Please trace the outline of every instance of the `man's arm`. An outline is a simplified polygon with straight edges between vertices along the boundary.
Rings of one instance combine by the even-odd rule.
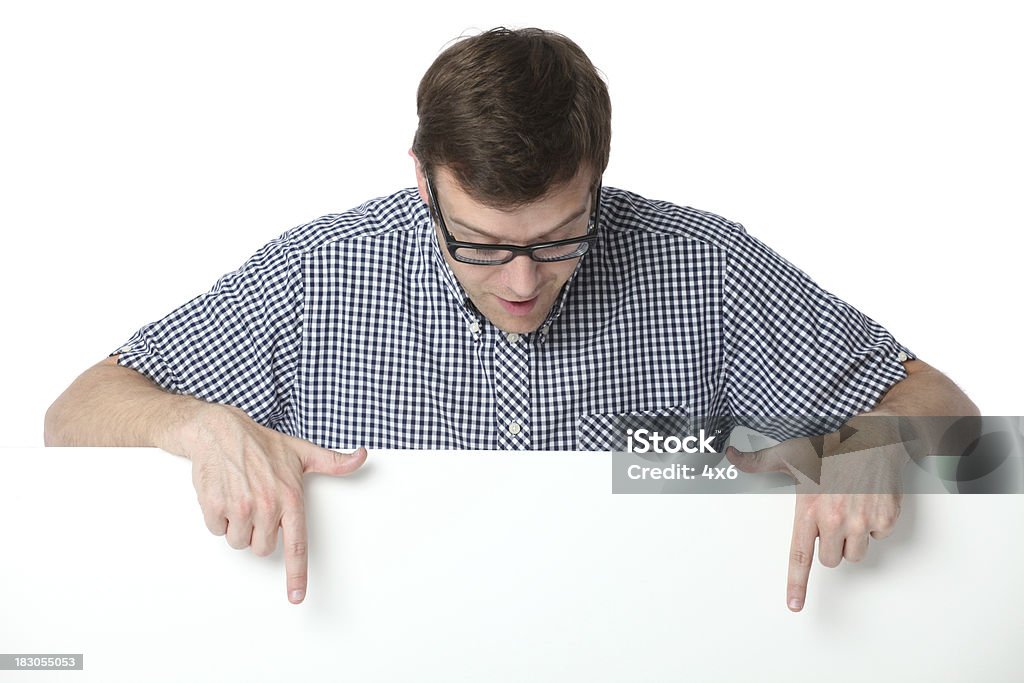
[[[47,411],[44,424],[44,441],[46,446],[125,446],[156,447],[183,455],[180,449],[170,445],[175,430],[196,417],[204,402],[189,396],[173,394],[165,391],[139,372],[117,365],[117,356],[105,359],[82,374],[60,395]]]
[[[948,378],[939,371],[920,360],[910,360],[903,363],[908,375],[906,379],[894,385],[879,402],[878,406],[868,414],[883,411],[890,415],[919,416],[976,416],[980,414],[976,405]]]
[[[289,600],[296,604],[304,600],[307,584],[307,538],[303,499],[303,473],[311,472],[342,476],[355,470],[365,461],[366,453],[362,447],[350,455],[342,455],[261,426],[238,408],[169,393],[135,370],[118,366],[116,356],[100,362],[77,378],[50,407],[45,416],[44,439],[47,446],[127,446],[156,447],[191,459],[194,483],[208,528],[216,535],[226,535],[230,546],[240,549],[251,546],[256,555],[268,555],[276,548],[278,527],[282,528]]]
[[[862,560],[867,551],[869,536],[880,540],[890,534],[899,515],[901,498],[900,475],[909,458],[900,435],[894,431],[895,421],[884,418],[904,417],[949,416],[952,423],[956,416],[978,416],[978,408],[955,384],[941,373],[920,360],[904,362],[908,377],[893,386],[871,411],[852,418],[840,431],[827,435],[815,446],[811,439],[793,439],[754,453],[743,453],[731,448],[727,454],[731,462],[745,472],[779,471],[789,474],[799,481],[798,491],[815,489],[816,493],[798,493],[790,552],[786,603],[793,612],[803,609],[816,538],[821,564],[836,567],[843,558],[855,562]],[[921,444],[930,454],[941,437],[941,420],[910,421]],[[820,482],[811,482],[805,474],[820,467]],[[872,493],[852,493],[856,486],[866,482]]]

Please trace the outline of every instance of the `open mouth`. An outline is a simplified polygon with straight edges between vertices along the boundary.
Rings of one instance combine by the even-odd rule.
[[[525,315],[532,311],[539,298],[539,295],[527,300],[517,301],[508,300],[501,297],[496,297],[508,313],[515,315]]]

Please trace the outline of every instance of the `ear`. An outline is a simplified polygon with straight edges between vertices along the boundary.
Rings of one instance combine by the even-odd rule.
[[[415,168],[415,173],[417,181],[418,192],[422,201],[429,206],[429,202],[426,184],[426,180],[422,170],[421,164],[411,148],[408,152],[409,156],[413,159]]]

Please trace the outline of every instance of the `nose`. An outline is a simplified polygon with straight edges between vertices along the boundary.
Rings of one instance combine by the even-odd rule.
[[[517,300],[524,300],[529,299],[536,295],[541,279],[539,269],[540,264],[524,254],[520,254],[502,266],[504,283],[511,294],[515,296]]]

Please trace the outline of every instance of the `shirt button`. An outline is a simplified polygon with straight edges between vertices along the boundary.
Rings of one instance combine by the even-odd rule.
[[[520,336],[518,334],[514,333],[510,333],[506,335],[508,342],[513,344],[515,343],[519,340]]]
[[[514,420],[509,422],[508,427],[508,431],[513,435],[517,435],[523,430],[521,425],[518,421]]]
[[[478,334],[480,331],[480,326],[478,322],[477,321],[473,321],[469,326],[470,331],[474,334]]]
[[[903,362],[908,361],[909,357],[906,353],[901,351],[898,355],[897,357],[898,361]]]

